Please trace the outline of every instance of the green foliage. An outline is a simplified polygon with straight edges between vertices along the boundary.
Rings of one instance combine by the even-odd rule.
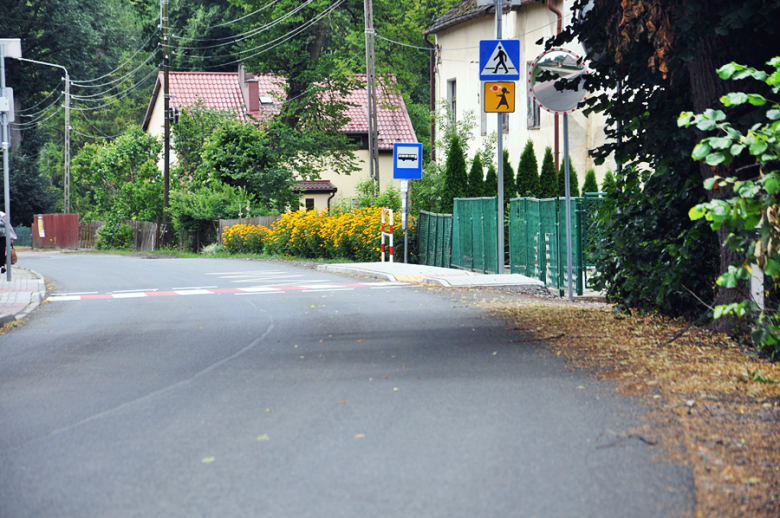
[[[538,164],[533,147],[533,142],[529,139],[526,144],[520,158],[518,168],[516,185],[517,189],[517,195],[521,197],[532,197],[537,198],[540,187],[539,184],[539,171]]]
[[[379,189],[377,180],[369,178],[359,181],[356,187],[357,202],[359,208],[376,207],[390,208],[395,212],[400,212],[402,204],[400,190],[391,184],[382,192],[377,195],[376,193]],[[417,181],[413,184],[417,187]]]
[[[171,191],[169,213],[175,229],[179,233],[205,230],[213,225],[215,220],[238,218],[242,215],[249,216],[269,215],[265,209],[256,205],[254,198],[245,188],[232,186],[219,182],[214,182],[209,185],[187,192],[181,190]]]
[[[96,248],[100,250],[112,249],[117,250],[128,250],[134,247],[134,236],[132,228],[128,224],[123,224],[119,218],[113,217],[102,227],[98,230],[98,234],[96,242]]]
[[[498,181],[497,174],[495,166],[491,163],[488,167],[487,173],[485,178],[483,196],[490,197],[497,196],[498,190]]]
[[[698,115],[688,112],[681,113],[678,123],[684,127],[694,126],[703,131],[716,131],[715,135],[704,138],[693,148],[692,157],[711,166],[729,165],[743,153],[751,156],[759,171],[759,176],[752,180],[741,181],[736,177],[715,176],[704,181],[705,188],[733,193],[729,198],[716,198],[693,207],[689,213],[690,219],[708,222],[713,230],[727,229],[729,247],[745,258],[730,265],[728,270],[718,278],[718,285],[728,288],[736,288],[740,281],[748,281],[755,263],[771,283],[774,291],[780,288],[780,252],[776,244],[780,242],[780,174],[777,167],[780,156],[780,103],[768,100],[763,95],[731,92],[719,99],[726,108],[746,103],[764,107],[766,117],[743,133],[726,120],[726,114],[720,110],[709,109]],[[758,348],[765,351],[774,359],[780,358],[780,318],[774,308],[761,310],[748,296],[743,301],[714,307],[714,319],[729,315],[754,323],[752,337]],[[717,71],[721,78],[736,80],[751,77],[769,86],[773,94],[780,92],[780,57],[775,57],[766,64],[774,68],[771,75],[759,70],[734,63],[727,64]]]
[[[209,177],[210,182],[222,182],[235,187],[242,187],[255,198],[258,204],[266,210],[282,212],[289,206],[297,206],[299,197],[293,190],[295,183],[293,173],[279,159],[270,143],[271,137],[252,123],[228,119],[223,121],[214,133],[205,143],[202,154],[203,161],[197,175],[204,178]]]
[[[595,172],[593,169],[589,169],[586,173],[585,179],[582,191],[583,195],[586,193],[594,193],[599,192]]]
[[[214,134],[223,122],[234,118],[233,114],[206,109],[202,100],[198,99],[194,106],[182,109],[178,123],[172,125],[172,150],[176,153],[177,161],[171,172],[171,177],[173,181],[186,188],[196,188],[207,184],[209,180],[207,169],[203,167],[203,160],[202,155],[204,147],[210,136]]]
[[[606,198],[598,213],[601,238],[590,252],[597,268],[592,284],[595,290],[605,291],[609,300],[621,304],[625,309],[632,308],[646,312],[660,311],[668,315],[698,317],[705,308],[697,297],[710,301],[714,297],[713,284],[718,268],[716,235],[704,224],[694,224],[682,217],[690,206],[707,198],[697,178],[676,174],[654,174],[646,171],[641,173],[633,168],[626,168],[617,181],[616,188],[608,188]]]
[[[552,198],[557,196],[558,187],[557,184],[557,175],[551,147],[546,147],[543,159],[539,183],[539,190],[538,194],[539,198]]]
[[[578,176],[570,159],[569,158],[570,181],[570,197],[579,197]],[[565,197],[565,164],[563,161],[557,176],[558,184],[557,188],[559,197]]]
[[[509,161],[509,154],[508,150],[503,150],[503,170],[504,202],[508,207],[510,199],[515,197],[517,193],[515,179],[515,173]]]
[[[468,189],[465,197],[481,197],[484,189],[484,170],[480,156],[480,154],[476,154],[473,159],[471,168],[468,175]]]
[[[109,143],[103,144],[87,144],[74,159],[72,166],[73,183],[81,194],[83,206],[78,207],[87,219],[109,219],[113,215],[122,218],[151,221],[162,215],[162,197],[163,191],[162,176],[157,166],[157,161],[162,145],[156,138],[144,132],[138,127],[133,127],[124,135]]]
[[[410,213],[416,216],[422,210],[438,213],[441,213],[441,204],[442,178],[443,174],[441,169],[436,162],[430,162],[423,167],[422,179],[411,182],[410,195]]]
[[[35,214],[49,213],[54,207],[56,195],[51,189],[47,178],[39,174],[35,166],[34,160],[24,155],[15,153],[11,155],[9,162],[9,190],[12,207],[11,216],[13,226],[20,225],[30,226]],[[4,206],[4,190],[0,188],[0,211]]]
[[[453,200],[456,198],[462,198],[466,196],[468,188],[468,178],[464,153],[460,142],[460,138],[453,138],[450,142],[443,178],[444,183],[442,197],[442,211],[445,213],[452,213],[453,209]]]
[[[615,178],[612,171],[608,170],[605,174],[602,185],[601,191],[606,193],[613,192],[616,188],[616,183]]]

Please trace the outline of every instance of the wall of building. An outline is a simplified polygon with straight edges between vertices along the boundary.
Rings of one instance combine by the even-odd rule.
[[[508,130],[503,133],[503,148],[509,151],[510,162],[515,171],[526,142],[531,139],[540,168],[546,146],[554,149],[554,114],[541,110],[538,129],[528,129],[527,78],[531,62],[544,51],[543,42],[556,34],[556,15],[546,8],[546,4],[537,2],[502,15],[502,39],[520,39],[521,64],[514,64],[519,67],[521,79],[517,84],[515,113],[509,114]],[[479,80],[479,41],[496,38],[495,16],[486,16],[457,25],[436,34],[436,43],[442,47],[436,71],[435,95],[438,100],[448,100],[448,82],[454,79],[457,85],[456,119],[461,121],[468,110],[474,112],[477,124],[473,130],[469,150],[471,156],[482,147],[483,136],[482,119],[486,119],[487,136],[497,131],[497,114],[482,114],[482,84]],[[569,140],[570,156],[582,187],[587,170],[593,168],[600,185],[606,171],[615,169],[614,161],[597,166],[587,152],[604,143],[605,116],[595,113],[586,118],[580,110],[569,115]],[[555,2],[564,15],[564,27],[570,19],[572,0],[567,0],[562,4]],[[563,163],[563,117],[559,115],[559,149],[561,167]],[[583,54],[582,46],[574,42],[567,47],[579,55]],[[535,44],[542,38],[542,44]]]

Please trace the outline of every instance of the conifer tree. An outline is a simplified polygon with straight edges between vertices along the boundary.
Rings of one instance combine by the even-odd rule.
[[[497,197],[498,186],[497,175],[496,171],[495,166],[491,163],[488,168],[487,172],[483,186],[483,196],[490,197]]]
[[[584,184],[582,189],[583,195],[586,193],[593,193],[598,192],[598,185],[596,179],[595,171],[593,169],[589,169],[586,174]]]
[[[539,174],[538,165],[532,142],[529,138],[521,155],[517,173],[516,187],[518,196],[523,197],[538,197],[539,185]]]
[[[443,191],[442,198],[442,213],[452,213],[453,209],[453,200],[456,198],[461,198],[466,196],[468,185],[468,179],[466,162],[459,138],[453,138],[449,149],[445,166]]]
[[[607,171],[603,180],[601,192],[610,193],[615,190],[616,186],[616,182],[614,177],[612,171]]]
[[[468,179],[468,188],[467,197],[479,197],[483,196],[484,184],[484,170],[479,153],[477,153],[474,157]]]
[[[578,176],[571,160],[569,156],[570,182],[570,197],[579,197]],[[557,176],[558,184],[558,197],[565,197],[565,163],[560,163],[560,169]]]
[[[546,147],[543,159],[539,183],[540,185],[538,195],[541,198],[552,198],[557,196],[557,176],[552,151],[551,147]]]
[[[509,154],[508,150],[503,150],[503,175],[504,197],[504,203],[508,206],[510,200],[516,196],[516,187],[514,170],[510,164],[509,159]]]

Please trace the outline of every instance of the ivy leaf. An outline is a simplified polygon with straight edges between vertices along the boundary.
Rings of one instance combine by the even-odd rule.
[[[768,110],[766,115],[769,120],[776,120],[780,119],[780,109],[775,108],[770,110]]]
[[[708,155],[705,160],[706,163],[711,166],[717,166],[725,161],[725,157],[723,153],[717,152],[719,153],[713,153]]]
[[[709,178],[705,179],[704,184],[705,189],[712,190],[715,185],[718,179],[718,177],[711,177],[713,178]]]
[[[679,117],[677,123],[679,127],[686,127],[690,125],[695,117],[692,112],[682,112]]]
[[[715,121],[708,119],[702,119],[697,122],[696,125],[697,128],[702,131],[710,131],[716,128],[716,124]]]
[[[759,140],[754,142],[750,146],[750,151],[751,155],[759,155],[763,153],[767,148],[767,144],[763,141]]]
[[[702,141],[694,147],[692,154],[692,158],[695,160],[700,160],[704,158],[709,154],[711,150],[711,146],[706,142]]]
[[[780,263],[776,260],[772,258],[768,258],[766,265],[764,269],[764,273],[769,276],[774,277],[780,274]]]
[[[764,182],[764,187],[771,196],[780,190],[780,182],[778,181],[778,177],[776,173],[771,173],[765,177]]]
[[[741,144],[735,143],[730,148],[730,153],[734,156],[738,156],[744,150],[746,146]]]
[[[721,79],[726,80],[731,78],[731,77],[737,70],[738,65],[732,62],[723,66],[717,70],[717,72]]]
[[[700,219],[705,216],[705,212],[702,205],[697,205],[695,206],[689,210],[689,215],[690,219],[694,221]]]
[[[747,94],[740,92],[731,92],[726,95],[722,96],[720,100],[722,104],[723,104],[727,107],[738,105],[740,105],[747,102],[748,98]]]
[[[731,143],[731,139],[727,137],[717,137],[709,139],[710,145],[711,143],[712,148],[717,149],[727,149]]]
[[[752,105],[757,106],[762,106],[766,104],[767,100],[762,96],[758,94],[748,94],[747,96],[748,100]]]

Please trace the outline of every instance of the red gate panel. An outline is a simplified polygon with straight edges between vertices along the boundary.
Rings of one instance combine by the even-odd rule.
[[[43,215],[35,215],[32,224],[32,230],[33,244],[34,248],[53,248],[78,249],[79,241],[79,214],[45,214]]]

